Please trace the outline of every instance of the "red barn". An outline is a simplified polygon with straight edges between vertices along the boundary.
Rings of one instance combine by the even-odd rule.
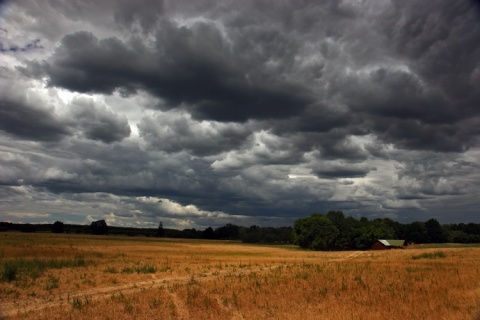
[[[377,240],[376,242],[372,244],[372,250],[381,250],[400,249],[398,248],[403,249],[405,246],[405,240]]]

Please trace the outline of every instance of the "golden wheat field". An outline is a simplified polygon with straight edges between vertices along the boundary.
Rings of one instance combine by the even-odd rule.
[[[248,319],[477,319],[480,309],[480,247],[450,247],[384,251],[314,252],[300,250],[292,246],[264,246],[215,241],[164,239],[135,237],[41,234],[1,233],[0,238],[0,319]]]

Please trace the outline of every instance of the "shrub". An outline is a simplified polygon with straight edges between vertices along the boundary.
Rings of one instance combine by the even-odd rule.
[[[47,290],[49,291],[55,288],[58,288],[59,284],[59,279],[50,274],[49,273],[45,286],[45,290]]]

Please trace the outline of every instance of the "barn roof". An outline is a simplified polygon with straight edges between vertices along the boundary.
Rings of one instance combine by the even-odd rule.
[[[377,240],[386,246],[392,246],[396,247],[403,246],[405,244],[405,240]]]

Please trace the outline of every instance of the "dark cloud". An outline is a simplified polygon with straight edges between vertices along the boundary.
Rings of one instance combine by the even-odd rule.
[[[41,63],[31,62],[30,70],[42,70],[49,78],[49,85],[61,87],[80,92],[93,92],[110,94],[117,89],[133,93],[138,89],[144,89],[165,100],[167,108],[183,106],[192,112],[193,116],[200,119],[209,119],[223,121],[244,121],[251,118],[281,118],[297,114],[303,110],[313,99],[306,90],[294,82],[278,79],[275,75],[266,73],[245,62],[249,58],[235,55],[217,28],[208,23],[198,22],[190,29],[166,22],[156,36],[155,48],[149,49],[141,41],[133,39],[126,43],[116,38],[98,39],[91,33],[81,32],[66,36],[50,61]]]
[[[199,156],[213,155],[240,147],[251,133],[248,127],[240,126],[236,124],[210,123],[196,121],[186,114],[165,114],[152,118],[144,118],[138,126],[141,135],[150,145],[153,148],[167,152],[176,152],[187,151]]]
[[[129,136],[130,130],[126,117],[114,113],[101,105],[97,105],[90,99],[80,98],[73,100],[70,105],[58,104],[56,107],[48,104],[52,101],[31,90],[22,78],[14,77],[7,69],[4,76],[0,81],[5,86],[1,89],[2,93],[0,100],[0,130],[20,138],[28,140],[50,142],[57,142],[66,137],[77,134],[86,138],[110,143],[121,140]],[[58,112],[59,108],[64,108],[63,112]]]
[[[321,178],[327,179],[348,178],[357,178],[366,176],[369,172],[376,169],[374,168],[356,165],[340,164],[336,164],[332,166],[328,166],[325,168],[321,168],[313,171],[315,175]]]
[[[116,2],[114,16],[117,23],[122,26],[127,26],[134,29],[138,24],[144,32],[150,31],[161,17],[164,10],[164,4],[162,0],[145,0],[133,2],[126,0],[120,2]]]
[[[68,127],[48,111],[33,107],[25,103],[10,100],[5,97],[0,98],[0,129],[19,138],[37,141],[57,141],[61,139],[69,133]]]
[[[30,70],[20,69],[26,73],[42,77],[45,72],[49,77],[49,86],[57,86],[80,92],[91,93],[104,93],[111,94],[118,87],[123,86],[127,87],[131,86],[135,87],[135,73],[148,70],[148,64],[142,62],[142,56],[141,52],[128,47],[117,38],[110,38],[99,41],[91,32],[79,32],[64,37],[59,48],[55,51],[53,64],[32,62]]]
[[[44,62],[30,62],[30,72],[48,76],[50,85],[83,92],[112,94],[116,90],[129,95],[142,88],[165,101],[156,107],[186,109],[195,118],[222,121],[245,121],[249,119],[289,118],[290,130],[323,131],[341,127],[346,129],[345,135],[375,133],[385,141],[403,148],[460,151],[473,146],[472,129],[463,128],[463,120],[479,116],[475,103],[479,97],[474,87],[479,81],[476,53],[479,49],[480,28],[474,19],[474,6],[459,1],[451,4],[439,3],[434,12],[426,5],[397,2],[390,8],[373,13],[359,11],[354,5],[345,3],[298,4],[292,12],[292,4],[264,5],[253,3],[239,9],[238,13],[225,14],[223,7],[214,2],[180,6],[168,3],[169,13],[176,12],[181,19],[166,15],[163,7],[144,6],[155,13],[157,29],[150,45],[135,36],[126,41],[115,37],[101,39],[91,33],[79,32],[65,36],[52,57]],[[153,21],[144,10],[128,11],[126,6],[120,6],[124,12],[117,14],[117,22],[129,26],[138,17],[145,16],[145,21]],[[322,145],[323,150],[334,157],[341,156],[336,140],[332,146]],[[204,18],[196,20],[187,14],[204,12],[211,10]],[[341,102],[347,109],[340,112],[330,105]],[[452,51],[471,46],[463,56]],[[373,26],[362,21],[374,14]],[[416,130],[419,134],[412,135],[410,128],[416,124],[421,127]],[[309,19],[313,12],[326,19]],[[364,38],[365,44],[357,43],[355,37]],[[344,73],[345,67],[353,69],[354,73]],[[459,17],[467,17],[467,21],[459,22]],[[261,20],[258,12],[266,15]],[[300,34],[306,42],[300,42]]]
[[[444,158],[445,161],[441,161],[432,154],[427,153],[420,156],[422,160],[413,162],[407,162],[398,173],[399,180],[403,182],[395,188],[401,198],[410,197],[428,198],[435,196],[462,195],[469,192],[473,187],[471,179],[455,179],[459,177],[468,177],[472,172],[476,172],[479,168],[479,164],[471,161],[460,160],[452,156]]]
[[[480,49],[480,25],[478,21],[478,13],[472,1],[453,1],[449,2],[437,1],[428,5],[424,3],[395,1],[384,17],[377,21],[389,40],[385,42],[394,57],[401,60],[404,67],[399,70],[380,68],[373,70],[359,80],[356,94],[351,97],[349,105],[355,110],[372,113],[373,130],[387,141],[395,143],[404,148],[437,150],[441,152],[450,151],[461,151],[476,144],[477,120],[480,115],[478,107],[479,95],[478,87],[480,80],[478,76]]]
[[[390,122],[385,119],[376,119],[375,128],[379,133],[379,137],[387,141],[395,142],[398,147],[417,150],[431,150],[441,152],[461,152],[466,150],[473,146],[478,145],[478,139],[480,120],[479,118],[473,118],[453,124],[434,125],[422,124],[420,121],[412,119],[408,120],[399,120]]]
[[[23,11],[26,15],[35,18],[27,24],[24,24],[23,28],[36,33],[41,31],[43,35],[52,40],[57,40],[57,37],[80,25],[90,29],[105,28],[118,28],[125,31],[146,33],[150,31],[155,25],[157,21],[163,14],[163,1],[159,0],[137,0],[134,5],[130,0],[108,0],[102,1],[66,0],[51,0],[40,2],[33,0],[21,0],[7,1],[0,5],[0,9],[13,6]],[[40,17],[45,19],[34,19]]]
[[[101,141],[105,143],[110,143],[122,140],[130,135],[131,131],[126,118],[115,114],[101,107],[95,106],[93,102],[88,100],[76,99],[72,104],[73,111],[72,116],[76,124],[87,138]]]
[[[447,120],[451,120],[456,114],[448,105],[448,102],[441,92],[434,92],[423,85],[421,80],[414,74],[407,71],[399,70],[393,70],[386,68],[379,68],[368,72],[365,76],[356,78],[355,86],[344,90],[345,95],[348,100],[348,105],[352,111],[368,113],[382,117],[398,119],[415,119],[427,123],[443,123]]]

